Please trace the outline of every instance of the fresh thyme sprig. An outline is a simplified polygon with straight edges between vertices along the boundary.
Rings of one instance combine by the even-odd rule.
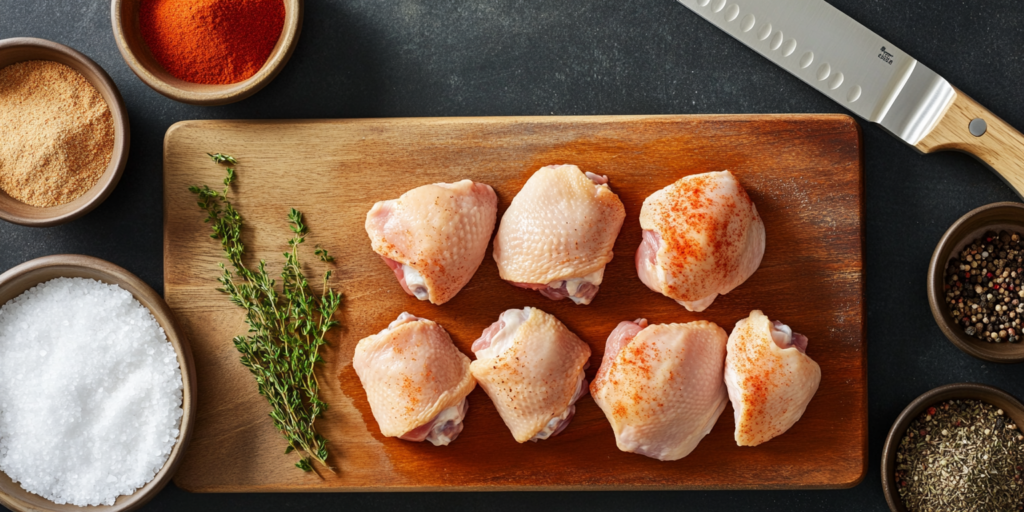
[[[218,152],[214,154],[207,153],[215,163],[222,164],[224,163],[237,164],[237,160],[231,156],[223,154]]]
[[[241,362],[256,378],[259,393],[265,397],[272,407],[271,418],[288,443],[285,454],[298,449],[303,457],[295,465],[306,472],[314,470],[314,461],[329,469],[327,440],[315,430],[314,422],[328,407],[319,398],[319,387],[314,370],[315,365],[323,362],[318,349],[327,343],[324,336],[340,323],[332,318],[340,306],[343,295],[330,289],[329,282],[332,272],[328,269],[323,276],[323,292],[318,295],[314,293],[301,268],[298,251],[308,232],[300,211],[291,208],[288,218],[292,233],[281,276],[282,288],[280,294],[262,259],[254,272],[243,261],[245,247],[241,240],[244,219],[226,196],[236,177],[234,168],[228,168],[223,193],[204,186],[193,186],[188,189],[197,196],[199,207],[207,213],[206,222],[212,225],[211,238],[219,240],[234,273],[221,263],[220,291],[229,295],[231,302],[244,309],[250,334],[236,337],[232,341],[241,355]],[[218,164],[238,164],[232,156],[217,153],[208,155]],[[334,261],[327,251],[317,246],[314,253],[322,262]]]

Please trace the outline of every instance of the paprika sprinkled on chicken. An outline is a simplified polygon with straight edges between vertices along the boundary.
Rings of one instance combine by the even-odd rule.
[[[380,255],[395,274],[403,289],[409,294],[437,305],[447,303],[470,281],[482,262],[496,221],[497,209],[497,196],[490,186],[463,180],[456,183],[440,183],[418,187],[403,194],[399,199],[377,202],[367,214],[365,226],[375,252]]]
[[[435,322],[404,313],[379,333],[360,340],[355,350],[352,364],[366,392],[371,409],[383,435],[416,442],[427,440],[436,446],[449,444],[461,433],[468,406],[466,397],[477,385],[470,371],[470,359],[456,348],[447,332]]]
[[[756,446],[784,433],[800,419],[817,390],[821,379],[820,366],[806,355],[808,339],[780,322],[772,322],[760,310],[753,310],[749,317],[739,321],[729,336],[725,370],[725,381],[734,410],[736,427],[735,440],[739,446]]]
[[[502,218],[494,243],[494,258],[498,266],[501,278],[519,287],[536,290],[552,300],[568,298],[579,304],[589,304],[596,294],[602,281],[605,267],[613,258],[613,247],[625,217],[625,210],[621,201],[609,186],[607,177],[583,172],[574,164],[543,167],[534,173],[514,199]]]
[[[664,461],[677,460],[690,454],[711,430],[724,409],[728,399],[722,376],[725,354],[726,332],[714,323],[703,321],[680,324],[648,325],[644,318],[631,322],[621,322],[608,337],[601,366],[591,385],[591,394],[612,425],[619,449]]]
[[[702,312],[720,295],[725,295],[747,280],[759,266],[765,250],[765,227],[753,203],[737,179],[728,170],[688,176],[649,196],[644,202],[640,216],[643,240],[636,254],[636,266],[639,277],[650,289],[673,299],[691,311]]]
[[[554,437],[567,427],[575,412],[575,402],[587,392],[584,370],[589,366],[590,348],[554,316],[535,308],[528,307],[523,309],[510,309],[500,315],[499,320],[486,329],[471,347],[477,358],[470,366],[473,375],[492,401],[517,442],[537,441]]]

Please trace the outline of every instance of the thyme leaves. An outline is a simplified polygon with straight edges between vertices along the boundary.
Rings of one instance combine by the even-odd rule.
[[[328,407],[320,398],[315,366],[324,362],[318,350],[325,344],[328,332],[340,323],[332,318],[342,304],[343,295],[330,289],[331,269],[323,274],[321,294],[315,293],[302,269],[298,250],[309,232],[301,212],[293,208],[288,212],[288,223],[292,234],[284,258],[280,292],[275,279],[269,275],[265,261],[261,260],[254,270],[244,264],[245,247],[241,239],[244,220],[227,195],[237,176],[234,167],[228,167],[223,191],[216,191],[205,185],[188,187],[197,197],[197,204],[206,214],[205,222],[211,224],[211,238],[218,239],[231,268],[220,263],[219,291],[228,295],[232,303],[245,310],[249,332],[232,340],[242,363],[255,377],[259,393],[266,398],[272,409],[270,416],[288,444],[285,453],[299,451],[301,459],[294,465],[305,472],[315,471],[314,462],[332,471],[328,463],[327,439],[316,430],[315,422]],[[237,160],[228,154],[208,154],[215,163],[237,165]],[[313,253],[323,262],[334,261],[327,251],[318,246]]]

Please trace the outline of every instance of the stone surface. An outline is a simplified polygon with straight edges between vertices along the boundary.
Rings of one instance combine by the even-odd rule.
[[[113,44],[108,3],[100,0],[0,0],[0,38],[31,35],[67,44],[96,60],[114,79],[126,100],[132,127],[132,147],[125,175],[108,201],[80,220],[58,227],[37,230],[0,223],[0,271],[41,255],[78,252],[107,259],[135,273],[158,290],[162,290],[161,161],[163,134],[172,123],[186,119],[227,118],[410,117],[431,116],[843,112],[841,108],[671,0],[484,0],[313,0],[306,3],[306,17],[299,45],[290,63],[272,84],[246,101],[222,107],[196,107],[173,102],[151,90],[131,73]],[[946,228],[964,212],[990,202],[1020,199],[995,176],[968,156],[956,154],[921,156],[877,127],[864,123],[870,418],[870,469],[864,482],[851,490],[805,492],[621,493],[193,495],[169,486],[149,505],[148,510],[441,510],[464,509],[513,510],[548,508],[563,510],[885,510],[878,467],[882,443],[891,423],[906,404],[929,388],[952,382],[973,381],[994,385],[1024,398],[1019,366],[994,366],[961,353],[944,338],[932,320],[925,295],[925,276],[931,251]],[[1016,0],[831,0],[834,5],[913,55],[1011,124],[1024,129],[1024,4]]]

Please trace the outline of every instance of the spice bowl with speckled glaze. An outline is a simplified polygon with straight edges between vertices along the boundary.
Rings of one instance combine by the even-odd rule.
[[[998,363],[1016,363],[1024,361],[1024,342],[1009,343],[1005,342],[1000,343],[983,341],[965,333],[964,328],[951,315],[949,307],[946,303],[945,275],[947,266],[951,259],[959,254],[962,249],[988,231],[1003,231],[1024,233],[1024,204],[1012,202],[1001,202],[983,206],[971,211],[956,221],[945,233],[934,250],[929,266],[927,288],[929,303],[933,316],[944,335],[963,352],[986,361]]]
[[[50,207],[38,207],[23,203],[0,190],[0,219],[25,226],[46,227],[64,223],[78,218],[95,208],[107,198],[119,182],[127,161],[129,146],[130,132],[127,111],[118,88],[102,68],[86,56],[66,46],[43,39],[18,37],[0,40],[0,68],[25,61],[40,60],[51,61],[63,64],[78,72],[98,91],[110,110],[114,129],[114,144],[110,161],[97,183],[79,197],[63,205]]]
[[[174,100],[189,104],[207,106],[222,105],[240,101],[258,92],[275,78],[290,58],[298,41],[303,19],[303,0],[283,0],[285,11],[284,24],[280,37],[263,66],[253,76],[239,82],[227,84],[203,84],[191,83],[177,78],[164,69],[150,50],[143,37],[139,19],[141,0],[111,0],[111,15],[114,38],[119,51],[131,70],[145,83],[159,93]]]
[[[948,400],[971,399],[985,402],[1003,410],[1018,425],[1024,425],[1024,405],[1013,396],[997,388],[982,384],[972,383],[956,383],[937,387],[919,396],[902,411],[890,429],[883,448],[881,460],[881,476],[884,496],[892,512],[908,512],[899,493],[895,475],[897,454],[901,440],[912,421],[920,416],[927,408]]]

